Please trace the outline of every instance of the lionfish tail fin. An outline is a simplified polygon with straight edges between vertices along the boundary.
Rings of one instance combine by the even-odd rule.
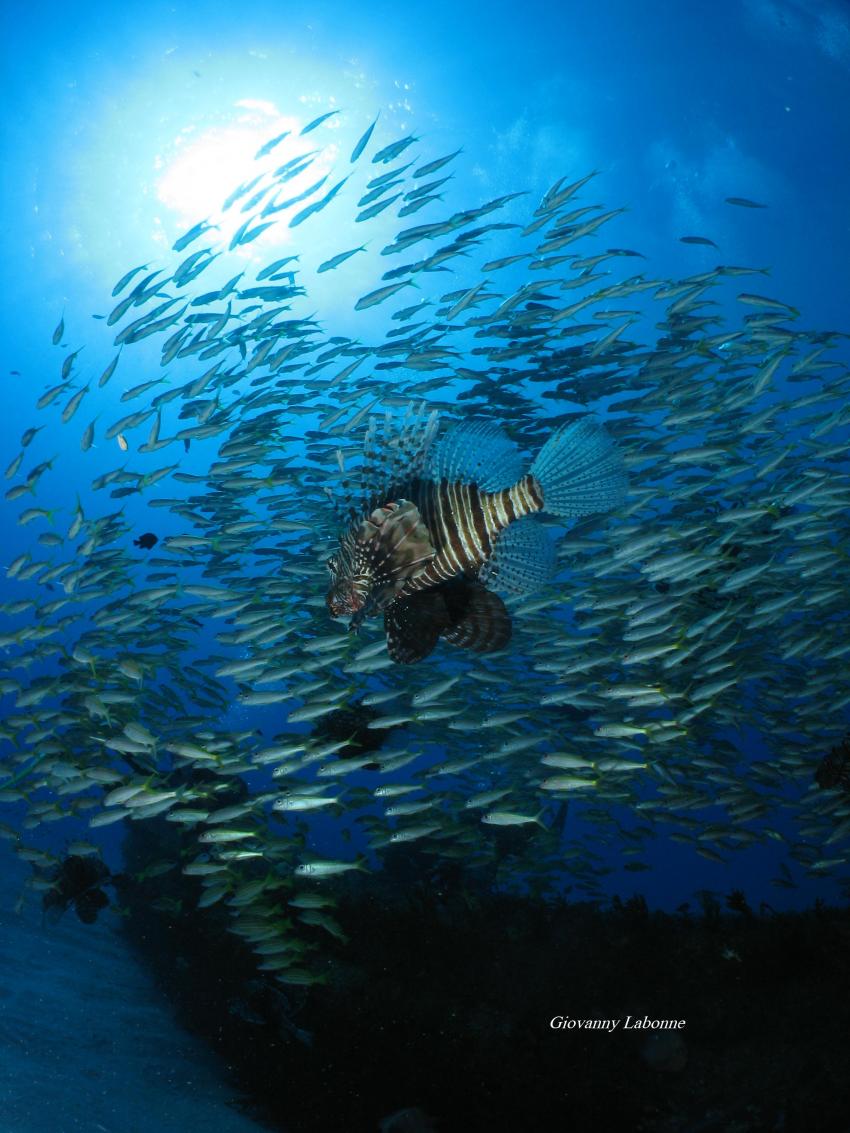
[[[613,510],[624,501],[627,490],[627,479],[622,459],[607,432],[598,424],[585,417],[560,428],[549,438],[534,461],[530,470],[541,490],[544,502],[543,510],[558,517],[571,518]]]

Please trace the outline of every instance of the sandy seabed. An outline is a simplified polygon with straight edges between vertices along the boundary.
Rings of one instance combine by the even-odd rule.
[[[22,911],[14,911],[28,875],[6,844],[0,844],[0,1133],[192,1133],[258,1133],[263,1128],[235,1110],[236,1095],[226,1079],[226,1071],[207,1048],[177,1027],[164,997],[121,938],[115,914],[107,910],[94,925],[83,925],[70,909],[56,925],[42,920],[39,895],[28,892]]]

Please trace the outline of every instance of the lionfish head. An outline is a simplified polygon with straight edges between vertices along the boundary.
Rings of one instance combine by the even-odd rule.
[[[368,516],[352,525],[341,537],[338,552],[327,561],[332,583],[326,598],[327,608],[333,617],[352,615],[351,629],[356,630],[365,618],[383,609],[395,599],[407,579],[418,572],[435,554],[428,532],[414,503],[403,499],[388,502],[374,509]]]
[[[345,569],[338,556],[332,556],[327,563],[331,579],[331,585],[326,596],[326,605],[331,616],[338,617],[353,615],[362,609],[368,595],[368,588],[358,584],[356,575]]]

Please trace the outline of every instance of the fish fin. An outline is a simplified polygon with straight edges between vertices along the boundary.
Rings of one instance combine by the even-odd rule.
[[[361,524],[356,535],[378,591],[397,591],[407,579],[420,572],[436,554],[428,531],[415,504],[407,499],[388,503],[375,509]]]
[[[428,412],[424,402],[418,405],[410,404],[401,419],[388,411],[383,417],[370,417],[364,441],[361,462],[351,470],[346,492],[341,496],[338,512],[343,522],[370,513],[380,502],[403,494],[409,484],[422,475],[428,452],[438,427],[437,411]]]
[[[551,579],[556,567],[555,545],[541,522],[533,516],[527,516],[512,523],[500,532],[491,555],[481,568],[478,575],[479,581],[492,591],[517,595],[529,594],[541,588]]]
[[[438,414],[434,411],[428,412],[425,402],[415,406],[411,403],[400,420],[388,411],[380,422],[377,418],[371,418],[364,444],[364,472],[370,472],[374,478],[370,487],[379,492],[395,484],[406,482],[421,475],[426,463],[427,455],[438,428]]]
[[[410,664],[424,659],[436,647],[445,618],[445,606],[441,595],[436,591],[424,591],[397,600],[384,610],[384,622],[388,653],[393,661],[400,664]]]
[[[452,645],[481,653],[494,652],[506,646],[510,639],[512,629],[510,615],[501,599],[474,579],[461,577],[424,591],[415,593],[396,600],[384,612],[388,651],[392,660],[398,663],[410,663],[421,660],[433,650],[440,636]]]
[[[599,424],[586,417],[558,429],[547,441],[534,461],[530,470],[542,491],[544,511],[565,519],[613,510],[626,498],[627,479],[622,459],[608,434]]]
[[[476,581],[461,579],[448,584],[443,592],[448,626],[441,633],[446,641],[458,647],[481,653],[495,652],[505,647],[510,640],[512,629],[510,616],[501,598]]]
[[[488,421],[474,420],[454,424],[432,445],[427,460],[427,476],[437,482],[444,478],[450,482],[459,481],[476,484],[485,491],[495,491],[515,484],[526,471],[526,463],[514,442],[497,426]]]

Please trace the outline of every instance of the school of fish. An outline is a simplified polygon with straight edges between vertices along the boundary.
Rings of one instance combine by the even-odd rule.
[[[559,180],[537,201],[516,191],[465,209],[453,206],[450,168],[460,154],[422,158],[416,136],[374,145],[378,119],[353,140],[344,174],[322,173],[321,127],[335,110],[259,149],[256,172],[173,245],[173,262],[127,270],[86,341],[65,311],[49,348],[62,353],[5,472],[27,549],[5,557],[6,586],[22,589],[2,605],[1,833],[34,869],[32,888],[44,889],[58,858],[39,842],[42,830],[62,822],[70,853],[97,854],[97,827],[160,819],[179,826],[186,852],[161,866],[199,880],[202,907],[221,903],[269,976],[291,985],[321,981],[326,943],[346,939],[335,912],[336,877],[379,868],[381,855],[413,842],[435,860],[454,859],[510,888],[602,898],[612,845],[634,873],[658,833],[717,863],[758,842],[783,848],[776,886],[791,889],[805,872],[847,879],[850,793],[815,783],[817,763],[849,730],[850,680],[847,597],[850,592],[850,386],[845,333],[805,327],[798,309],[768,295],[765,269],[723,265],[678,280],[654,279],[635,250],[600,245],[601,229],[624,211],[585,202],[592,175]],[[311,267],[299,250],[259,267],[243,251],[270,227],[320,229],[325,209],[337,224],[375,226],[381,251],[362,242]],[[334,333],[333,316],[311,307],[311,278],[350,272],[348,322],[363,319],[359,337]],[[320,723],[353,710],[381,739],[355,747]],[[326,856],[313,840],[316,814],[352,843],[348,856]],[[503,827],[524,828],[519,851],[503,854]],[[743,752],[750,734],[764,747],[759,759]],[[728,197],[731,206],[764,208],[744,197]]]

